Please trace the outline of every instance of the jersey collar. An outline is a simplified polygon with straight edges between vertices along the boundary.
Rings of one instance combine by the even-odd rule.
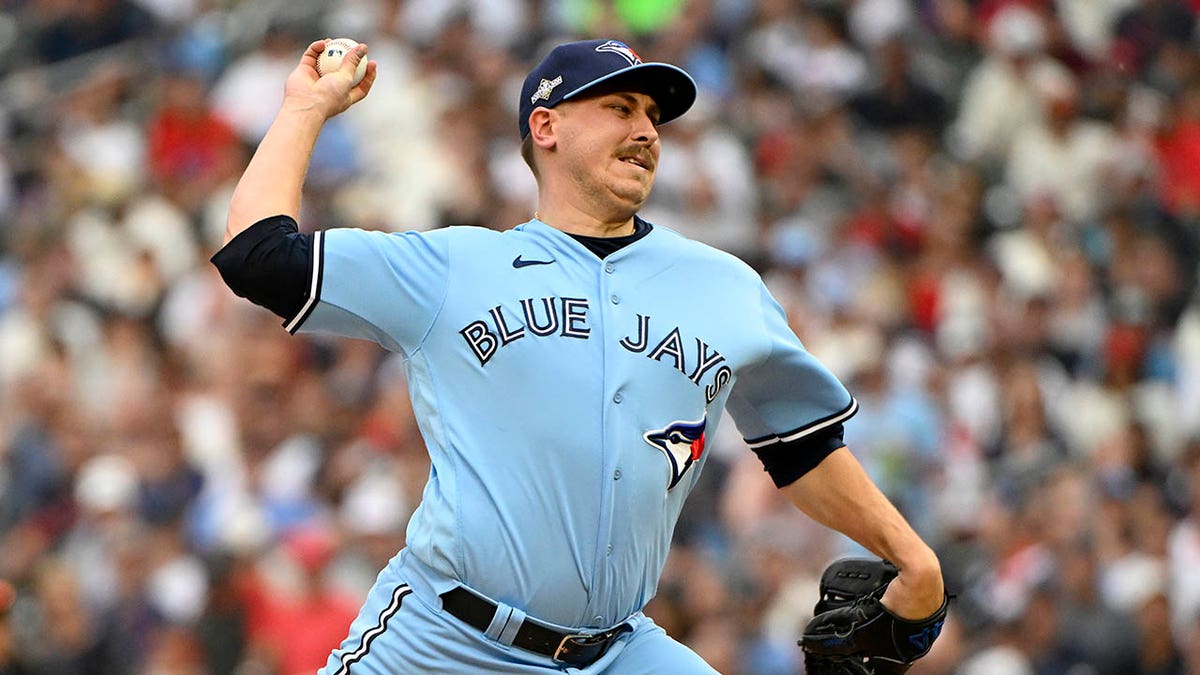
[[[597,262],[614,259],[647,246],[646,241],[657,240],[660,228],[651,224],[651,230],[646,235],[601,259],[594,254],[581,243],[568,234],[538,219],[534,218],[513,228],[549,240],[550,244],[558,248],[567,250],[576,255],[583,255]],[[639,217],[635,216],[639,220],[643,220]]]

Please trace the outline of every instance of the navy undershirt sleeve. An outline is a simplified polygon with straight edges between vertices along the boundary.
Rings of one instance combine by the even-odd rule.
[[[237,235],[211,258],[225,282],[235,294],[266,308],[285,319],[295,316],[307,300],[312,264],[312,236],[298,232],[298,227],[294,219],[284,214],[261,220]]]
[[[754,451],[777,487],[782,488],[792,483],[813,469],[830,454],[844,446],[844,426],[838,423],[795,441],[777,443]]]

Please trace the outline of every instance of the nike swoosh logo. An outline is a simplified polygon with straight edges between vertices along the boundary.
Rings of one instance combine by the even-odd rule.
[[[512,266],[515,268],[521,268],[534,265],[544,265],[551,264],[555,262],[553,259],[545,261],[537,260],[523,260],[521,255],[519,255],[512,261]]]

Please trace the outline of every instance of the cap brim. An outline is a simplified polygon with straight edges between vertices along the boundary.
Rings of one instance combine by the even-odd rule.
[[[660,111],[658,124],[665,124],[683,115],[693,104],[697,95],[697,88],[693,79],[683,70],[670,64],[653,62],[637,64],[593,80],[564,95],[560,100],[564,101],[587,95],[595,90],[608,91],[616,89],[643,93],[653,98]]]

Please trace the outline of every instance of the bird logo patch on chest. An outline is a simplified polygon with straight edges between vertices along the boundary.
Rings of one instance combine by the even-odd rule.
[[[653,447],[663,452],[668,462],[671,473],[671,478],[667,487],[668,491],[675,487],[692,465],[702,457],[705,445],[706,416],[697,421],[675,421],[661,429],[646,432],[643,436],[644,440]]]

